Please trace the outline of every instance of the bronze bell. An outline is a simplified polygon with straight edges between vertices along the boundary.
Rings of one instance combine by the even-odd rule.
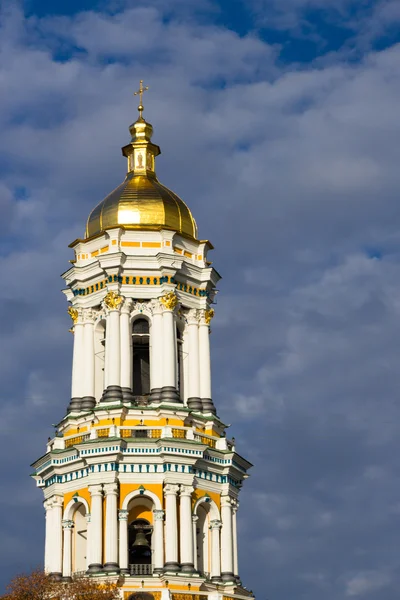
[[[149,543],[147,539],[143,530],[139,529],[136,535],[135,540],[133,544],[133,547],[149,547]]]

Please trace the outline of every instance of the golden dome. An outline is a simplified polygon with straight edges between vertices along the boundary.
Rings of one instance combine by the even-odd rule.
[[[161,184],[158,180],[155,173],[155,157],[161,153],[160,148],[151,142],[151,138],[153,131],[151,124],[146,122],[142,116],[143,107],[140,101],[138,120],[130,126],[131,142],[126,146],[122,148],[122,153],[128,160],[128,171],[125,181],[96,206],[90,214],[87,223],[85,237],[90,238],[107,229],[121,226],[127,229],[140,230],[152,230],[169,229],[193,238],[197,238],[197,227],[194,219],[188,207],[176,194]]]
[[[152,230],[169,229],[193,238],[197,238],[197,229],[195,221],[188,207],[176,194],[161,184],[156,177],[148,174],[137,174],[130,172],[123,183],[112,192],[99,204],[92,211],[87,222],[85,237],[89,238],[109,228],[121,226],[127,229],[144,230]]]

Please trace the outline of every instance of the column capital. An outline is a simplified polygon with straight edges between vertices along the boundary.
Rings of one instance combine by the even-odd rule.
[[[194,490],[194,486],[180,485],[180,496],[186,496],[191,497],[192,494]]]
[[[91,308],[84,308],[86,309],[82,309],[82,318],[85,324],[89,323],[93,324],[95,320],[96,314],[96,312]]]
[[[221,496],[221,507],[227,507],[232,508],[233,503],[233,499],[229,496]]]
[[[215,311],[215,310],[211,308],[212,309],[200,309],[199,312],[199,320],[200,318],[199,324],[202,325],[209,327],[212,319],[214,317]]]
[[[64,501],[63,497],[59,496],[54,496],[51,498],[53,506],[58,507],[63,507],[64,503]]]
[[[232,508],[234,512],[238,512],[237,511],[239,508],[240,504],[238,500],[236,499],[232,499]]]
[[[104,491],[106,496],[111,495],[118,495],[118,484],[114,482],[112,483],[105,483],[103,486]]]
[[[216,529],[220,529],[222,526],[222,522],[219,520],[212,520],[210,523],[210,529],[214,530]]]
[[[86,522],[89,523],[91,522],[91,513],[86,513]]]
[[[53,505],[52,499],[46,499],[43,503],[44,508],[46,512],[52,509]]]
[[[89,485],[88,488],[90,493],[92,497],[97,496],[102,496],[103,492],[102,488],[103,488],[102,484],[96,484],[94,485]]]
[[[155,509],[157,510],[153,510],[153,514],[155,522],[156,521],[162,521],[164,520],[165,512],[164,510],[159,510]]]
[[[67,311],[71,318],[73,323],[73,326],[75,326],[78,320],[79,316],[79,312],[77,308],[71,305],[69,307],[68,305]]]
[[[125,509],[120,509],[118,512],[118,517],[119,521],[127,521],[128,519],[129,511]]]
[[[177,306],[178,304],[178,299],[176,294],[174,291],[170,291],[163,296],[159,298],[160,301],[163,306],[165,311],[169,311],[173,312]]]
[[[171,495],[176,496],[179,490],[179,485],[175,484],[166,484],[164,487],[164,494],[167,495]]]
[[[62,526],[64,530],[67,529],[71,530],[74,526],[74,522],[72,520],[68,520],[62,520]]]
[[[125,298],[123,304],[121,308],[121,313],[124,314],[130,314],[133,304],[133,300],[129,298]]]
[[[121,295],[118,294],[118,292],[111,290],[106,295],[103,300],[104,305],[109,312],[116,311],[120,312],[121,306],[125,298]]]
[[[197,523],[197,522],[199,519],[200,518],[196,515],[192,515],[192,521],[193,523]]]
[[[191,309],[185,314],[188,325],[198,325],[199,323],[200,315],[200,311],[197,309]]]
[[[149,304],[150,308],[150,309],[153,315],[157,315],[162,314],[163,310],[163,305],[160,300],[152,299]]]

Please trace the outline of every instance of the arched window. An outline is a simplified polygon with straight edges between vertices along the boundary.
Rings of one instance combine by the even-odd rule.
[[[142,396],[150,393],[150,347],[149,324],[147,320],[143,318],[138,318],[133,322],[132,333],[133,376],[133,396]]]
[[[151,540],[152,528],[148,520],[142,518],[138,518],[129,525],[128,532],[128,540],[129,562],[131,569],[136,565],[151,565],[152,561]],[[146,571],[139,569],[138,575]]]

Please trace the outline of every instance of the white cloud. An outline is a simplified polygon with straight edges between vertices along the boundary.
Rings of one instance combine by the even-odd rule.
[[[346,589],[345,592],[347,596],[354,597],[362,595],[362,597],[369,593],[386,587],[392,581],[392,577],[386,573],[371,571],[357,574],[350,578],[346,585]]]

